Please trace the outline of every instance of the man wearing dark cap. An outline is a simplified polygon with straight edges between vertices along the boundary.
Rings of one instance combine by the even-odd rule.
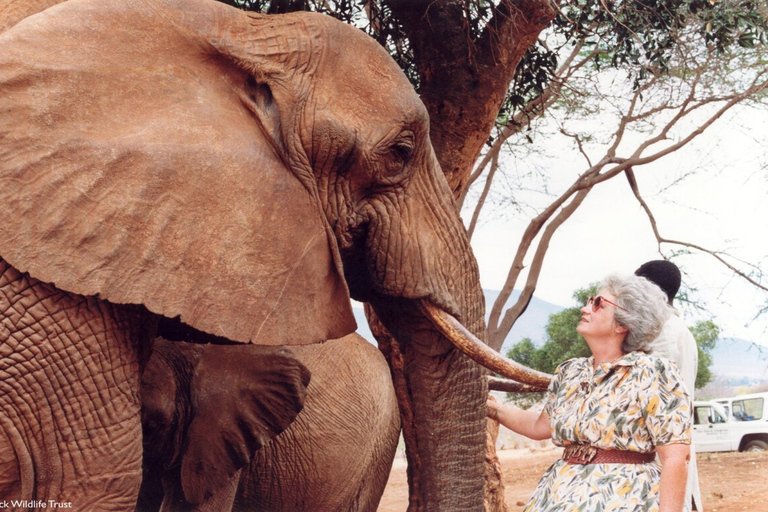
[[[698,367],[698,351],[695,339],[675,309],[673,314],[666,320],[661,332],[651,345],[653,354],[675,362],[692,400],[694,396],[695,381]],[[673,306],[673,300],[680,287],[681,281],[681,274],[678,268],[674,263],[664,260],[652,260],[643,264],[635,271],[635,275],[646,278],[661,288],[667,294],[669,306]],[[691,446],[689,473],[686,488],[686,494],[695,511],[703,511],[697,472],[694,447]]]

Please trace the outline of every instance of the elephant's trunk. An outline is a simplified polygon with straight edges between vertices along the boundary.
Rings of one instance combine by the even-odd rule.
[[[488,391],[485,366],[497,372],[525,383],[531,388],[546,388],[552,376],[525,368],[500,356],[449,314],[425,300],[412,301],[387,301],[386,307],[380,303],[375,306],[376,315],[368,308],[369,321],[380,347],[389,360],[401,410],[403,429],[409,464],[410,510],[481,510],[483,497],[486,399]],[[469,320],[482,315],[482,302],[476,312],[464,316]],[[391,327],[392,335],[379,321]]]
[[[401,420],[407,455],[410,498],[409,510],[439,511],[446,510],[477,511],[483,508],[485,478],[484,459],[486,428],[487,370],[458,350],[425,313],[422,305],[426,300],[460,317],[469,331],[479,338],[485,336],[484,299],[479,280],[479,273],[464,231],[450,204],[444,204],[445,215],[430,218],[438,205],[433,204],[434,210],[422,210],[410,217],[438,227],[434,236],[420,226],[414,230],[424,235],[420,240],[426,256],[424,280],[415,279],[411,298],[375,295],[370,302],[383,326],[373,322],[372,329],[389,361],[401,412]],[[424,283],[425,294],[419,294],[419,285]],[[394,287],[403,280],[394,279]],[[454,222],[446,220],[452,213]]]
[[[488,392],[485,369],[458,350],[432,326],[420,310],[417,302],[407,301],[382,307],[375,304],[377,314],[393,335],[368,311],[371,327],[379,342],[379,346],[389,361],[400,408],[403,433],[408,461],[408,476],[410,496],[409,511],[456,510],[482,510],[484,493],[484,459],[486,416],[485,402]]]

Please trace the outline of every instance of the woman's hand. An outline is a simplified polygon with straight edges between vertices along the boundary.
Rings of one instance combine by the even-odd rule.
[[[502,425],[515,432],[535,440],[542,440],[550,438],[550,432],[549,417],[544,411],[525,410],[509,405],[500,405],[492,398],[487,399],[488,417],[493,420],[497,421]]]
[[[670,444],[656,447],[662,467],[660,485],[660,512],[683,512],[688,471],[688,463],[690,459],[690,446],[686,444]]]
[[[487,414],[489,418],[495,421],[499,421],[498,413],[501,406],[495,399],[489,398],[487,401],[487,406],[488,410]]]

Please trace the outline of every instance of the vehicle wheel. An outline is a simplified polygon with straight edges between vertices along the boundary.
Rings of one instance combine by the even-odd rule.
[[[744,451],[750,452],[759,451],[768,451],[768,442],[760,440],[753,440],[748,442],[746,446]]]

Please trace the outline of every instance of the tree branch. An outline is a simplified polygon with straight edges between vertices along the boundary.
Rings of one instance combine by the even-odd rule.
[[[473,213],[468,229],[468,235],[471,240],[473,234],[481,211],[490,192],[492,182],[497,169],[498,169],[498,158],[499,152],[496,151],[492,159],[490,172],[489,173],[484,187]]]
[[[662,244],[666,243],[691,248],[703,253],[710,255],[734,273],[752,285],[764,291],[768,291],[768,286],[764,285],[736,267],[726,260],[725,257],[736,259],[726,253],[710,250],[694,243],[671,239],[662,236],[658,228],[657,222],[650,208],[641,195],[637,183],[633,170],[630,168],[625,171],[628,182],[633,193],[648,217],[649,221],[660,251]]]

